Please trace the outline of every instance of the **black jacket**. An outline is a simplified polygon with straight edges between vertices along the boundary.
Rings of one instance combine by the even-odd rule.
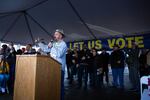
[[[66,63],[67,65],[71,65],[72,63],[72,58],[73,60],[72,56],[72,52],[68,53],[66,55]]]
[[[125,57],[124,52],[120,50],[116,50],[118,51],[113,51],[111,54],[110,61],[112,69],[113,68],[123,68],[124,67],[124,63]]]
[[[109,60],[109,53],[105,52],[107,53],[101,53],[100,56],[101,60],[100,63],[101,61],[101,66],[104,68],[108,68]]]
[[[84,49],[80,51],[79,54],[79,63],[83,63],[88,64],[89,62],[90,57],[91,53],[90,55],[90,50],[86,49],[85,51]],[[86,59],[81,59],[84,57]]]

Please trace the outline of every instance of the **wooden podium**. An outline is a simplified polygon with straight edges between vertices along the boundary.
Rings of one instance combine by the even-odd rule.
[[[21,56],[17,56],[16,65],[16,77],[15,82],[14,95],[13,100],[60,100],[60,96],[61,78],[61,64],[57,62],[57,61],[50,57],[41,55],[19,55]]]

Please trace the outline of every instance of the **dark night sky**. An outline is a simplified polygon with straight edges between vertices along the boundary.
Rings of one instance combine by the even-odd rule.
[[[102,38],[105,37],[112,35],[110,34],[108,35],[109,31],[110,30],[111,30],[125,34],[129,34],[139,32],[143,32],[150,31],[150,11],[149,0],[70,0],[81,16],[87,24],[96,25],[94,26],[106,28],[108,31],[106,32],[100,30],[89,26],[97,38],[98,37]],[[70,7],[70,6],[67,2],[67,0],[48,0],[48,1],[34,8],[29,10],[28,13],[32,15],[46,30],[52,34],[56,28],[63,28],[66,34],[66,40],[69,41],[78,40],[93,39],[93,37],[92,37],[76,15]],[[31,38],[26,25],[24,16],[22,15],[16,24],[10,32],[5,36],[4,40],[7,40],[17,42],[31,42]],[[0,3],[0,15],[1,16],[5,15],[1,13],[4,13],[18,11],[26,9],[38,3],[43,0],[1,0]],[[0,39],[1,38],[13,21],[19,14],[18,13],[12,15],[8,17],[2,18],[0,16]],[[29,20],[29,21],[34,38],[41,37],[48,41],[49,37],[45,32],[44,32],[30,19]]]

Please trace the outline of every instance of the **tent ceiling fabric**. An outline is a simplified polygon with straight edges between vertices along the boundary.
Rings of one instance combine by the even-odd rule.
[[[56,28],[63,28],[66,35],[66,41],[86,40],[90,39],[94,39],[94,38],[83,24],[76,15],[69,4],[68,4],[67,0],[1,0],[0,3],[0,40],[11,41],[18,43],[32,43],[32,39],[23,13],[17,11],[23,11],[27,9],[27,13],[33,17],[48,33],[41,29],[38,24],[36,24],[28,15],[27,18],[34,38],[40,37],[44,39],[48,42],[51,38],[50,35],[52,35]],[[144,0],[70,0],[82,18],[97,38],[103,38],[118,35],[127,35],[132,33],[145,32],[150,31],[150,7],[148,1]],[[10,27],[13,22],[20,14],[19,18],[16,22],[11,28]],[[8,31],[9,27],[11,30]]]

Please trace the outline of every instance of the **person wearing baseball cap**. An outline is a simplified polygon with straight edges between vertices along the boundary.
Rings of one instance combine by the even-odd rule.
[[[65,36],[64,31],[61,29],[57,29],[54,31],[60,33],[63,37],[64,39]]]
[[[64,39],[65,35],[63,30],[61,29],[56,29],[53,36],[54,38],[54,42],[51,42],[47,45],[41,44],[43,43],[38,43],[40,48],[41,48],[42,51],[46,52],[50,52],[50,56],[54,58],[56,60],[62,64],[61,71],[61,100],[64,100],[64,75],[66,62],[66,58],[67,46],[63,39]]]

